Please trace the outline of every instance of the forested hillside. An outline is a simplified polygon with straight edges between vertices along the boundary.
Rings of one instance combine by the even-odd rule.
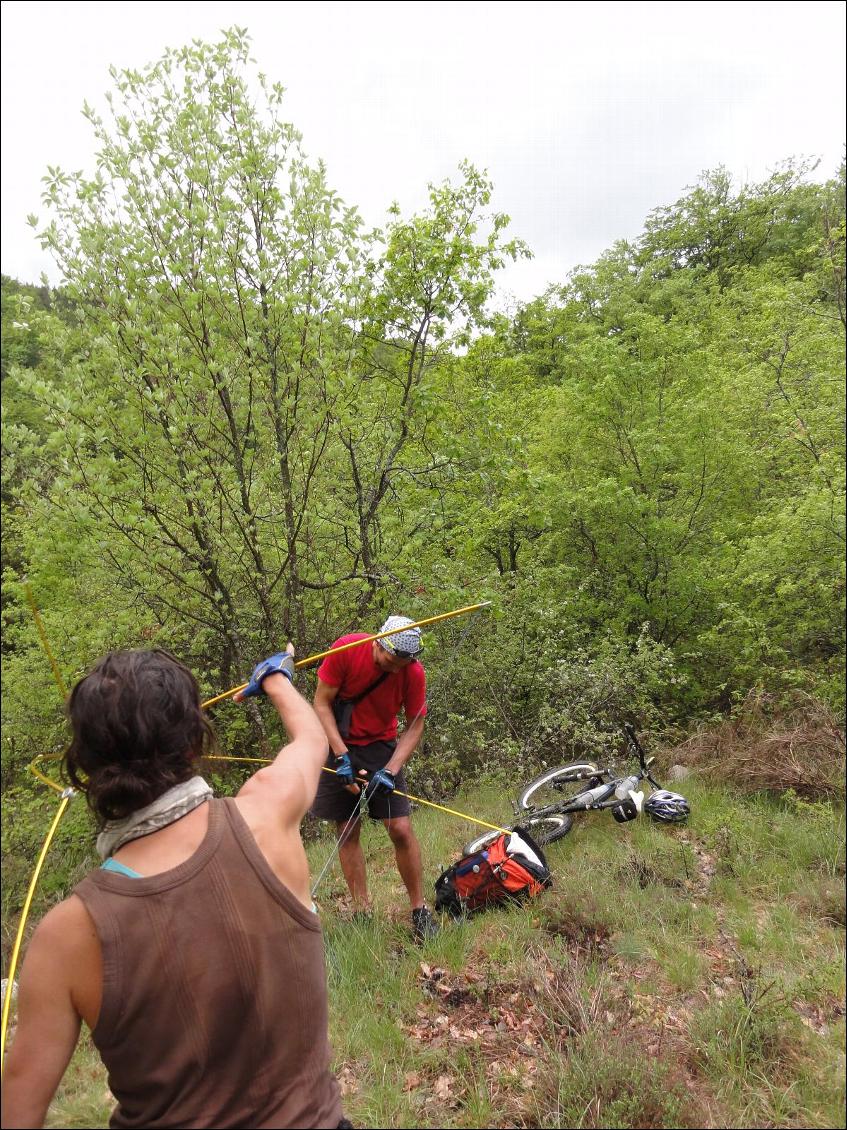
[[[245,682],[256,661],[292,639],[303,658],[352,628],[373,631],[393,612],[419,619],[486,600],[490,608],[424,632],[429,711],[423,747],[408,766],[414,795],[463,807],[419,814],[427,886],[469,833],[461,812],[507,823],[509,797],[542,766],[614,755],[623,720],[641,730],[663,774],[680,760],[694,819],[686,826],[620,825],[581,813],[568,840],[551,850],[555,888],[530,904],[447,927],[425,952],[413,947],[385,842],[364,841],[375,879],[375,919],[352,923],[338,869],[317,892],[326,932],[332,1039],[346,1107],[357,1125],[534,1126],[831,1126],[843,1111],[843,962],[845,173],[789,158],[762,183],[740,183],[722,167],[645,217],[642,232],[508,313],[495,297],[499,269],[531,252],[500,211],[491,178],[468,160],[410,216],[394,205],[382,230],[370,230],[288,123],[282,88],[255,75],[246,34],[232,30],[215,46],[195,42],[142,71],[114,71],[107,117],[85,109],[99,150],[95,172],[49,170],[33,233],[52,251],[63,281],[55,289],[2,277],[3,975],[35,862],[58,804],[27,767],[67,743],[61,695],[108,649],[164,647],[193,668],[206,698]],[[69,805],[39,884],[30,925],[92,866],[93,821],[80,798]],[[101,1126],[113,1099],[86,1037],[46,1124]],[[211,710],[224,754],[263,757],[281,738],[255,700],[241,711],[224,702]],[[337,845],[312,823],[305,828],[313,871],[323,878]],[[252,770],[216,761],[207,775],[226,794]]]
[[[31,757],[60,747],[62,718],[20,582],[28,576],[65,678],[72,681],[108,648],[162,645],[187,660],[210,695],[245,680],[255,659],[291,636],[304,656],[353,626],[376,627],[389,611],[421,617],[487,597],[495,610],[426,639],[434,709],[420,775],[445,792],[469,771],[513,757],[531,763],[546,741],[590,748],[624,713],[646,726],[681,726],[728,711],[757,685],[776,697],[801,689],[843,711],[844,493],[844,168],[824,184],[791,160],[762,183],[737,185],[726,170],[709,171],[679,201],[651,212],[637,241],[623,242],[513,314],[497,313],[490,301],[498,267],[529,250],[510,234],[486,174],[466,163],[451,182],[432,186],[426,210],[408,217],[394,207],[383,230],[370,231],[303,151],[277,85],[252,98],[246,40],[233,31],[216,47],[194,44],[142,72],[115,72],[110,118],[87,111],[100,151],[93,176],[50,169],[37,230],[66,280],[54,291],[3,279],[4,785],[18,782]],[[223,708],[216,719],[229,751],[251,750],[264,740],[257,711],[247,720]]]

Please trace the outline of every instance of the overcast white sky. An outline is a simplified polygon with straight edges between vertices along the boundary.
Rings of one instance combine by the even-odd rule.
[[[424,205],[427,183],[452,175],[463,157],[488,170],[495,184],[494,206],[512,216],[512,232],[529,242],[536,259],[504,271],[500,292],[527,300],[579,264],[592,261],[616,239],[637,236],[650,209],[676,200],[704,169],[726,165],[738,180],[759,179],[789,156],[820,156],[819,179],[833,175],[842,157],[845,134],[845,4],[836,2],[528,3],[228,3],[206,2],[41,3],[2,0],[2,271],[24,281],[59,277],[24,221],[28,212],[42,214],[40,180],[48,164],[93,172],[91,129],[79,113],[85,99],[99,108],[111,83],[107,66],[140,67],[192,38],[215,39],[220,28],[237,24],[249,30],[259,68],[287,88],[287,116],[303,134],[307,154],[326,160],[332,185],[374,225],[395,198],[406,211]]]

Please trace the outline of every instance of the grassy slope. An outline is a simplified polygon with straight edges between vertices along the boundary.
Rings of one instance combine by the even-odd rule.
[[[409,938],[404,893],[382,828],[370,825],[363,836],[377,910],[373,924],[355,925],[347,917],[342,879],[335,863],[318,892],[325,926],[331,1006],[331,1033],[348,1115],[356,1125],[376,1127],[601,1127],[833,1127],[844,1124],[844,825],[830,807],[748,798],[686,782],[695,815],[687,828],[659,828],[645,820],[619,827],[606,815],[590,815],[548,852],[556,886],[531,904],[447,925],[440,938],[419,950]],[[105,1079],[89,1046],[80,1047],[47,1122],[52,1127],[104,1126],[109,1110]],[[429,876],[449,862],[472,827],[428,809],[415,814]],[[504,792],[491,787],[455,799],[455,807],[491,819],[510,819]],[[309,847],[315,874],[322,868],[333,842],[322,837]]]

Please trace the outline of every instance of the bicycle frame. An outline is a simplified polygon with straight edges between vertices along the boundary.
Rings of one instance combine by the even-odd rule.
[[[600,768],[589,762],[566,765],[548,770],[525,788],[514,808],[517,823],[512,827],[525,827],[541,846],[551,843],[567,834],[577,814],[588,811],[612,810],[616,820],[622,823],[632,819],[642,811],[643,794],[638,792],[638,786],[647,779],[655,791],[662,788],[649,772],[654,759],[647,757],[632,726],[625,723],[623,727],[627,740],[625,754],[629,759],[637,755],[640,772],[623,776],[614,768]],[[533,802],[533,794],[548,786],[558,792],[567,790],[569,795],[541,806]],[[482,849],[492,833],[477,837],[464,847],[467,855]],[[590,785],[574,795],[572,791],[579,781],[587,781]],[[547,828],[535,831],[547,821]]]
[[[613,808],[621,803],[621,798],[616,795],[616,788],[630,777],[620,776],[609,769],[598,768],[592,779],[605,778],[602,782],[564,801],[560,801],[538,808],[534,807],[526,811],[534,818],[557,814],[575,814],[585,811],[600,811]],[[655,758],[647,758],[633,727],[627,723],[623,727],[628,739],[629,746],[638,756],[640,772],[631,776],[637,777],[637,783],[647,779],[657,790],[660,786],[648,771]]]

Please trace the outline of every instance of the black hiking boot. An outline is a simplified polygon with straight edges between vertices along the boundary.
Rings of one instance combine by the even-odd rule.
[[[411,915],[414,938],[418,942],[423,942],[433,938],[439,933],[439,927],[428,908],[427,909],[426,905],[412,910]]]

